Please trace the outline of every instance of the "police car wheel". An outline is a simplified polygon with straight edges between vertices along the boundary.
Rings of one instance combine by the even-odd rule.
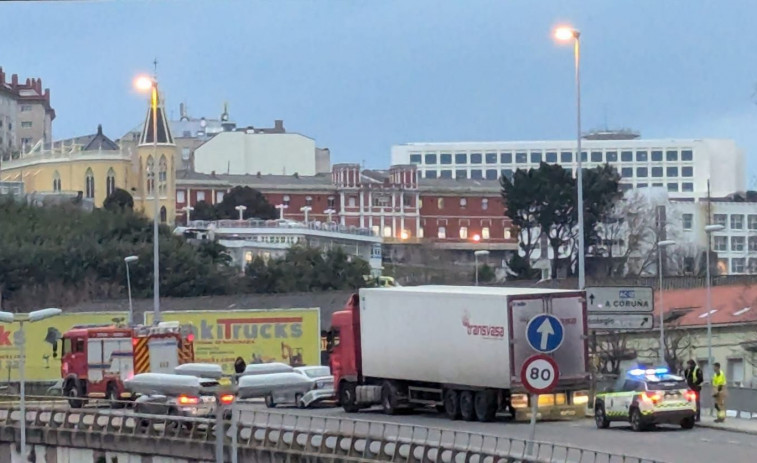
[[[606,429],[610,427],[610,423],[606,416],[604,405],[598,405],[595,410],[595,421],[597,428],[602,429]]]
[[[644,430],[644,426],[642,422],[642,417],[639,409],[635,408],[631,410],[630,417],[630,421],[632,429],[637,432]]]
[[[695,426],[695,421],[693,417],[689,418],[686,418],[681,421],[680,425],[682,429],[691,429]]]

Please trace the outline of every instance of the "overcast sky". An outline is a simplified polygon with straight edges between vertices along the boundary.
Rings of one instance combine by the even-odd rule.
[[[746,151],[749,162],[747,184],[757,189],[757,119],[754,92],[757,81],[757,3],[752,0],[711,1],[671,0],[363,0],[183,0],[117,0],[74,2],[0,2],[0,64],[8,74],[42,78],[44,87],[50,87],[57,116],[53,128],[55,139],[94,132],[99,122],[113,139],[141,122],[147,101],[131,89],[132,78],[141,71],[151,71],[153,58],[158,57],[158,76],[170,111],[178,118],[178,103],[186,102],[191,116],[219,117],[224,100],[229,102],[231,116],[239,125],[272,126],[274,119],[284,119],[286,128],[315,138],[318,146],[331,148],[333,162],[364,161],[368,167],[388,167],[391,145],[415,141],[572,139],[575,125],[572,49],[554,42],[549,34],[555,25],[567,21],[582,30],[583,128],[625,127],[639,130],[645,138],[704,137],[734,138]]]

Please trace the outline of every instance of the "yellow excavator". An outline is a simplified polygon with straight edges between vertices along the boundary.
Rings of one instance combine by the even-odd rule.
[[[293,348],[282,341],[281,346],[281,355],[284,360],[289,360],[289,364],[294,367],[300,366],[304,366],[303,359],[303,348]]]

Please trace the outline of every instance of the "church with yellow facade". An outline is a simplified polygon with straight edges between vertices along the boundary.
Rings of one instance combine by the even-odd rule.
[[[175,204],[175,176],[178,152],[162,105],[157,108],[157,130],[154,132],[153,111],[149,108],[138,140],[115,142],[103,134],[102,127],[98,125],[97,134],[46,144],[39,143],[15,159],[3,162],[0,168],[0,181],[23,182],[25,192],[35,194],[65,194],[78,195],[93,203],[94,207],[102,207],[104,201],[117,187],[130,193],[134,200],[134,209],[152,219],[154,215],[154,201],[157,194],[160,221],[172,225],[176,217]]]

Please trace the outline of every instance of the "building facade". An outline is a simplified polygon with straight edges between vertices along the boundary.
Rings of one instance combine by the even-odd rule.
[[[745,164],[744,153],[732,140],[710,139],[639,139],[636,134],[626,133],[607,139],[598,135],[582,141],[582,161],[586,169],[607,163],[615,167],[621,175],[621,184],[624,189],[654,187],[663,187],[674,197],[694,197],[706,193],[709,179],[713,196],[724,196],[735,191],[742,191],[745,186]],[[495,180],[501,176],[511,177],[515,170],[536,167],[542,162],[561,165],[575,172],[577,164],[576,141],[564,141],[453,142],[449,143],[412,143],[392,146],[391,163],[396,164],[417,164],[421,178],[487,179]]]
[[[12,75],[10,81],[6,82],[6,74],[0,66],[0,160],[7,160],[18,157],[24,151],[28,151],[38,143],[50,143],[52,139],[52,122],[55,117],[55,112],[50,103],[50,89],[43,89],[41,79],[27,79],[21,84],[17,74]]]

